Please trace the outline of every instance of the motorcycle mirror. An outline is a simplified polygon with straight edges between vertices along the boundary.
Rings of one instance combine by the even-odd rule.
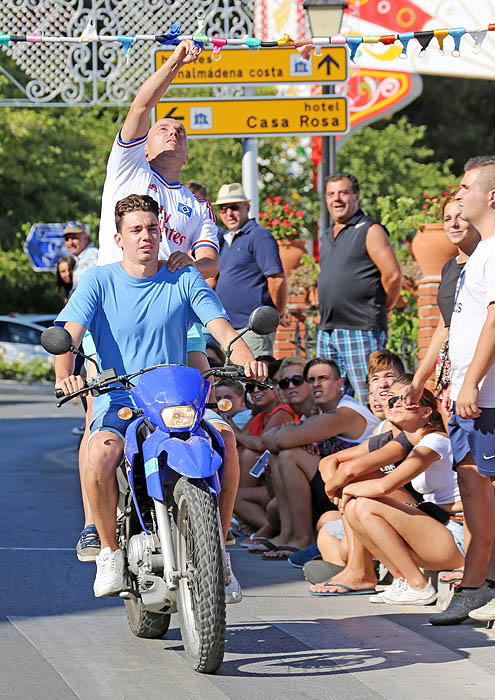
[[[259,335],[267,335],[275,331],[280,321],[280,317],[278,312],[274,307],[268,306],[261,306],[254,310],[249,317],[248,325],[249,329]]]
[[[59,326],[54,326],[46,329],[41,335],[40,342],[44,349],[51,354],[56,355],[60,355],[69,352],[73,349],[73,343],[71,335],[66,329]]]

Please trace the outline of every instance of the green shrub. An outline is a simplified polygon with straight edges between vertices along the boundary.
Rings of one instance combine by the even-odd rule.
[[[11,379],[28,383],[41,382],[54,382],[55,376],[53,362],[50,358],[45,359],[40,357],[30,362],[15,361],[9,362],[0,358],[0,379]]]

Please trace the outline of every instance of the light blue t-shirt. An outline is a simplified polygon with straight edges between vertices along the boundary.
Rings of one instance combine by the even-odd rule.
[[[192,323],[199,322],[204,325],[216,318],[229,319],[220,301],[195,268],[188,266],[172,274],[165,265],[152,277],[136,278],[127,274],[119,262],[88,270],[66,305],[57,317],[56,322],[75,321],[89,330],[94,338],[100,369],[115,368],[118,374],[129,373],[148,366],[162,363],[185,364],[187,360],[186,334]],[[94,413],[99,413],[110,405],[133,405],[130,395],[124,391],[117,391],[95,398]]]

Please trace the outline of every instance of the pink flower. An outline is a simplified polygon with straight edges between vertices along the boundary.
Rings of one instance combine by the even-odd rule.
[[[270,225],[277,226],[280,224],[280,220],[277,218],[275,219],[274,219],[270,222]]]

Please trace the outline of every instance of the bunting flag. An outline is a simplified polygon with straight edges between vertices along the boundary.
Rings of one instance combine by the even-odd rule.
[[[12,42],[47,43],[78,42],[82,43],[99,42],[120,42],[128,59],[131,47],[135,41],[157,42],[162,45],[177,45],[183,40],[192,40],[198,48],[198,52],[206,45],[212,44],[216,60],[220,60],[222,46],[245,46],[253,51],[265,48],[281,48],[294,47],[302,52],[314,49],[316,55],[321,47],[347,44],[351,61],[355,62],[356,56],[361,45],[378,44],[385,46],[398,45],[401,57],[406,57],[411,41],[417,41],[421,48],[419,56],[424,56],[434,40],[437,49],[442,56],[448,50],[452,56],[460,56],[461,40],[468,36],[472,52],[479,53],[488,32],[495,31],[495,22],[485,27],[469,29],[462,27],[444,28],[422,31],[403,31],[382,35],[337,34],[330,37],[311,37],[294,40],[287,34],[276,40],[264,40],[246,35],[243,39],[209,36],[205,32],[206,15],[199,13],[197,18],[198,26],[195,34],[181,35],[181,24],[174,24],[166,34],[150,35],[98,35],[91,18],[80,37],[68,36],[51,36],[36,32],[21,34],[0,34],[0,45],[7,46]],[[418,19],[402,9],[397,11],[397,18],[402,28],[406,28]],[[371,22],[376,21],[374,4],[370,3],[363,5],[364,19]],[[426,20],[431,18],[418,8],[418,12],[424,14]],[[388,0],[389,4],[398,1]]]

